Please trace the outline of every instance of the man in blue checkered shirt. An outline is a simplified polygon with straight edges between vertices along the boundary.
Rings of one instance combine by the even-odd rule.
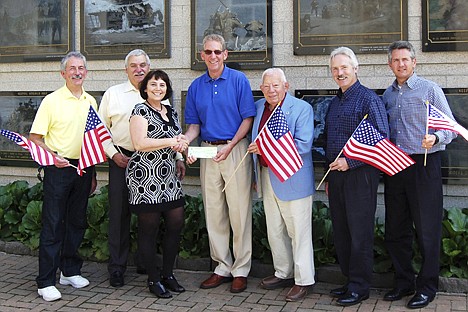
[[[417,309],[427,306],[434,298],[438,288],[440,245],[442,225],[443,203],[441,168],[441,151],[457,136],[454,132],[443,130],[431,131],[426,135],[427,113],[427,102],[433,105],[453,119],[452,114],[442,89],[433,82],[420,77],[415,72],[416,63],[415,50],[408,41],[396,41],[388,47],[388,63],[396,79],[383,95],[383,100],[389,116],[390,140],[412,157],[416,164],[391,177],[385,175],[385,205],[386,209],[385,228],[385,242],[395,270],[395,284],[393,289],[383,296],[386,301],[399,300],[416,292],[407,304],[408,308]],[[422,265],[416,281],[412,261],[412,250],[414,231],[415,229],[422,258]]]

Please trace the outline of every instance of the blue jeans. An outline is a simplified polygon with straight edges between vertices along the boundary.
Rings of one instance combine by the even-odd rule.
[[[94,167],[88,167],[82,177],[78,175],[75,168],[70,167],[64,168],[58,168],[54,166],[47,166],[44,170],[42,220],[42,227],[40,236],[39,257],[39,273],[36,279],[38,288],[42,288],[56,285],[56,274],[58,267],[65,276],[81,275],[81,269],[83,262],[78,253],[87,225],[86,213],[92,178],[94,174]]]

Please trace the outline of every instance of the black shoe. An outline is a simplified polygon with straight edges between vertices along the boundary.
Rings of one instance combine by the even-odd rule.
[[[118,271],[111,273],[109,281],[111,286],[114,287],[120,287],[124,286],[124,279],[123,274],[119,271]]]
[[[407,307],[411,309],[419,309],[425,307],[431,302],[433,301],[434,297],[434,296],[425,295],[425,294],[418,292],[410,299],[411,300],[407,303]]]
[[[386,301],[394,301],[399,300],[406,296],[409,296],[414,294],[414,289],[405,289],[393,288],[393,289],[385,294],[383,298]]]
[[[168,277],[162,277],[161,279],[161,283],[168,289],[174,292],[181,293],[185,291],[185,288],[179,284],[174,276],[175,275],[172,275]]]
[[[137,265],[136,272],[139,274],[143,274],[141,275],[147,274],[147,272],[146,268],[138,266]]]
[[[348,289],[347,285],[344,285],[344,286],[330,290],[330,294],[338,297],[342,296],[347,293]]]
[[[172,294],[167,290],[165,288],[161,283],[162,282],[152,282],[148,281],[148,285],[150,292],[154,294],[159,298],[171,298],[172,296]]]
[[[338,304],[344,306],[349,306],[357,304],[364,300],[368,299],[369,298],[369,294],[361,295],[357,293],[353,292],[347,292],[347,293],[341,296],[337,301]]]

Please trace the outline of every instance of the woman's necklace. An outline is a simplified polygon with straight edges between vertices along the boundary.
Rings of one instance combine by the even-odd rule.
[[[159,109],[153,106],[147,101],[145,102],[155,110],[160,113],[161,112],[163,111],[163,106],[161,103],[161,108]]]

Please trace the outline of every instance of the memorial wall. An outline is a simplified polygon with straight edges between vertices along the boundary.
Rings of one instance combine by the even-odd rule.
[[[0,128],[27,134],[40,101],[48,93],[62,86],[64,82],[60,75],[59,59],[70,50],[78,50],[87,56],[89,73],[84,87],[98,99],[107,88],[125,80],[124,57],[133,48],[142,48],[151,56],[152,68],[166,69],[172,81],[174,90],[172,102],[179,111],[183,110],[185,93],[192,80],[204,72],[204,65],[198,53],[203,36],[208,33],[218,33],[225,36],[229,52],[228,64],[246,73],[257,97],[263,69],[270,67],[282,67],[291,85],[291,94],[304,99],[314,106],[316,117],[315,129],[317,133],[314,148],[316,161],[320,162],[321,143],[319,134],[322,126],[324,107],[337,90],[328,67],[328,54],[336,46],[348,46],[356,52],[360,65],[358,75],[362,84],[381,93],[393,80],[393,75],[387,64],[386,48],[391,41],[402,39],[409,40],[417,50],[417,74],[436,82],[443,88],[456,119],[464,127],[468,127],[468,25],[467,18],[468,6],[465,0],[397,0],[393,1],[371,0],[364,1],[324,0],[121,0],[1,0],[0,8]],[[463,204],[468,192],[468,143],[460,137],[447,147],[443,160],[444,191],[447,197],[454,197],[454,205]],[[7,183],[16,178],[35,181],[36,167],[26,152],[10,141],[0,138],[0,183]],[[189,172],[194,176],[185,183],[197,185],[197,171],[195,165]],[[100,183],[106,183],[105,166],[101,166]],[[317,170],[316,179],[321,179],[322,170]]]

